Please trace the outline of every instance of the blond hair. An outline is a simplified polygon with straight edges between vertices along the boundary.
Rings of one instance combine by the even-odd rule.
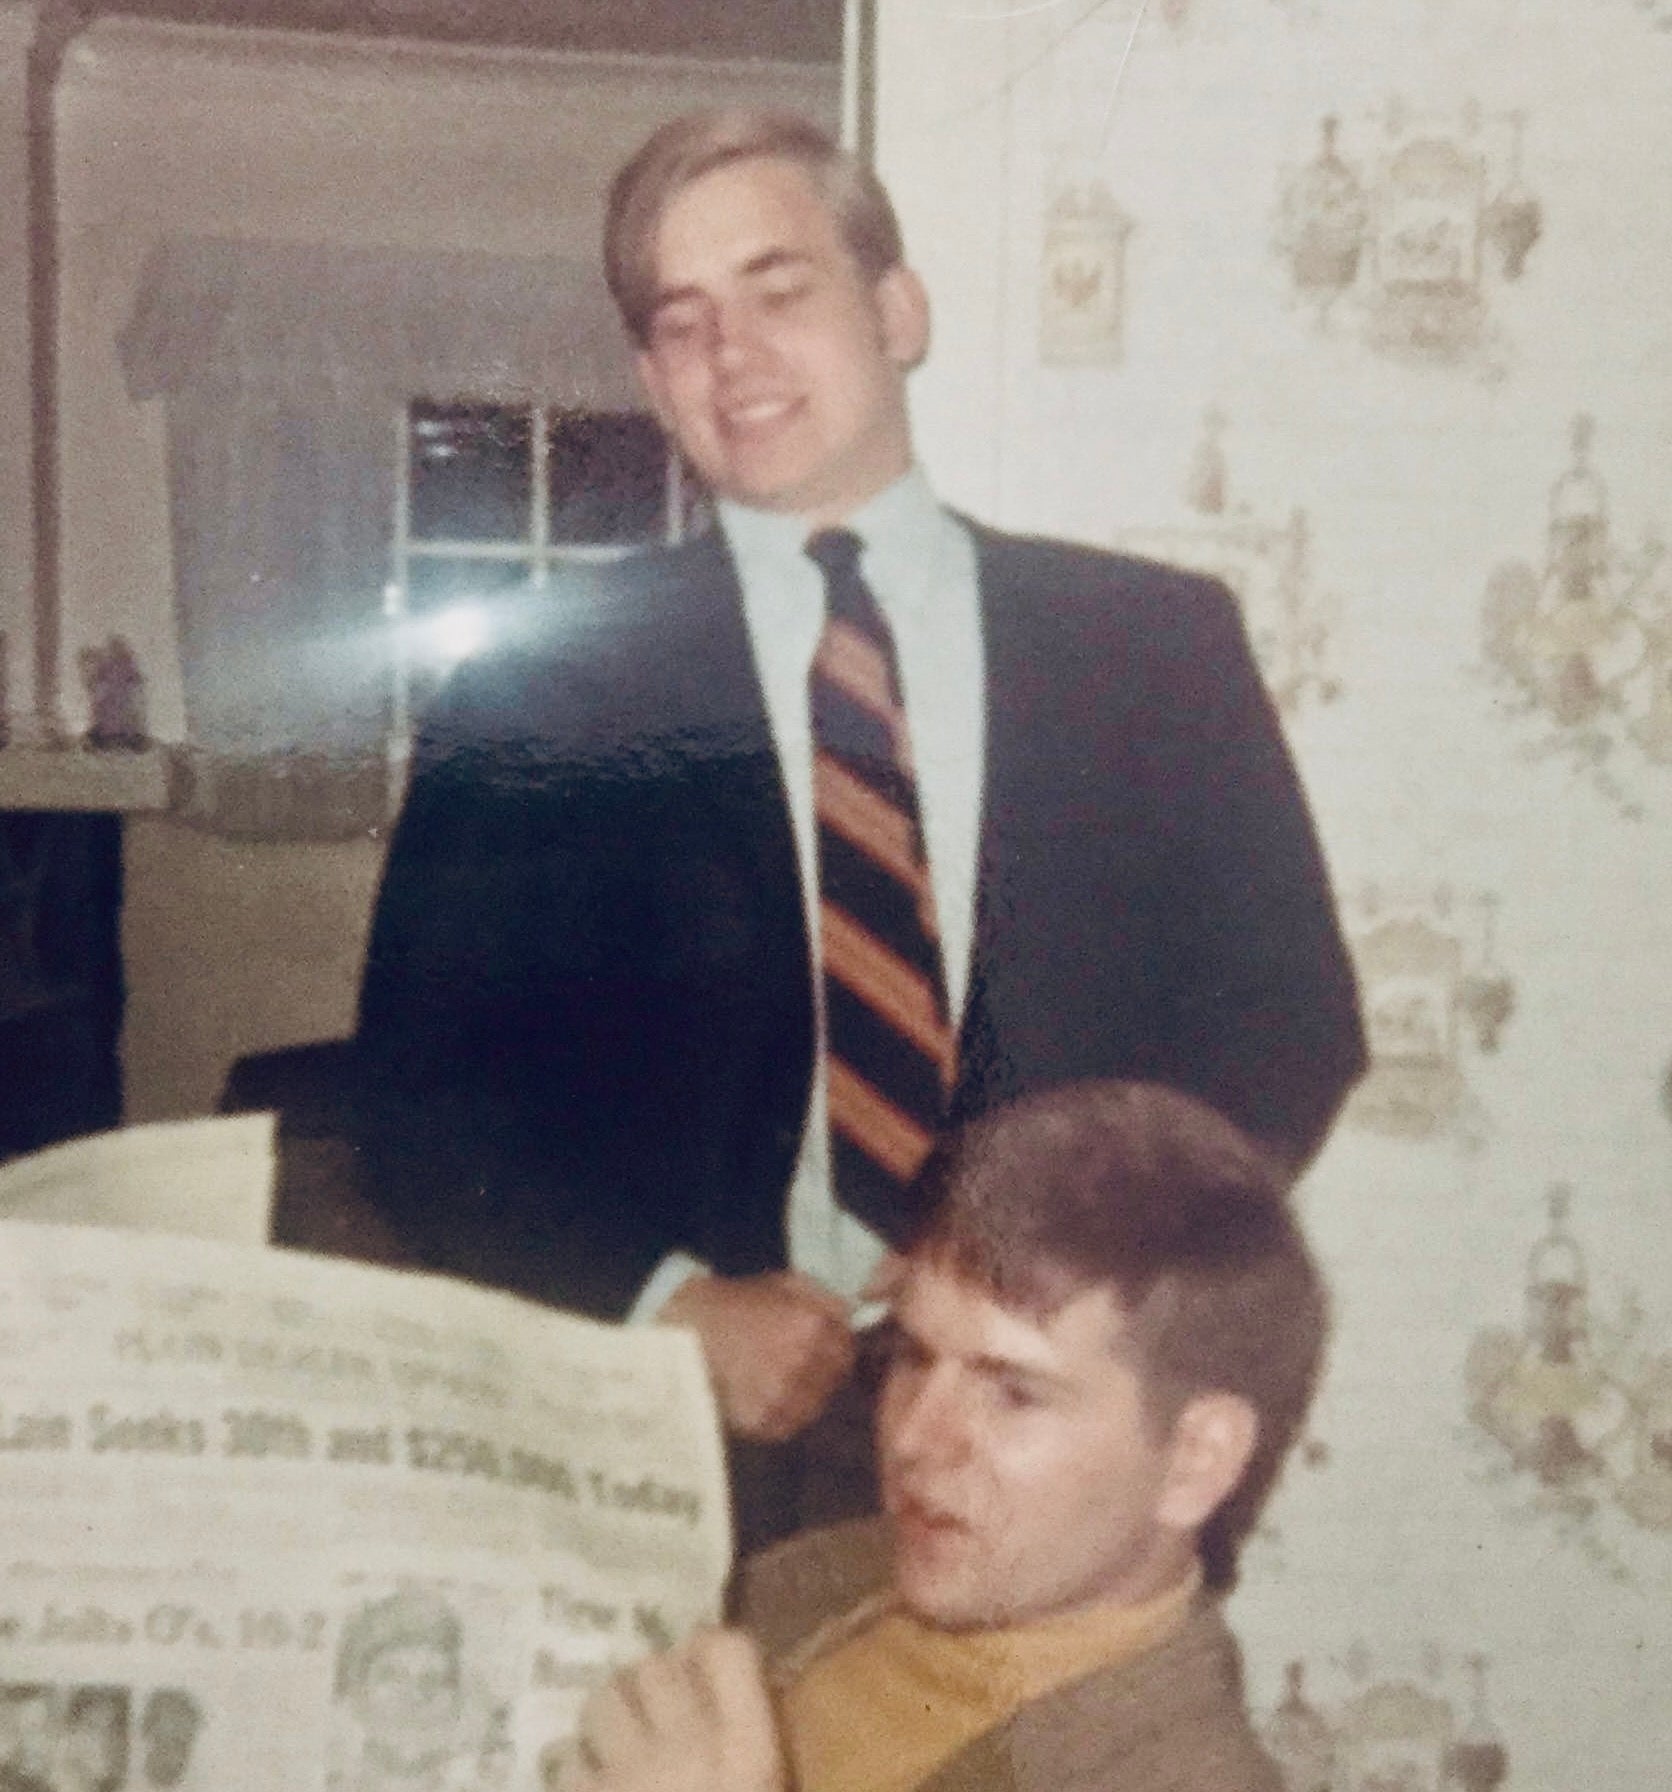
[[[604,236],[605,277],[629,335],[642,346],[656,302],[655,236],[667,207],[680,192],[709,172],[760,156],[784,159],[801,168],[832,215],[861,272],[874,282],[903,261],[901,233],[893,207],[878,178],[819,126],[795,113],[747,108],[727,108],[686,113],[659,128],[618,172],[610,189]]]

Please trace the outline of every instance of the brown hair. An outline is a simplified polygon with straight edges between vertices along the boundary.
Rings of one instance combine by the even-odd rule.
[[[842,148],[822,128],[795,113],[733,107],[688,113],[660,127],[619,171],[610,188],[604,236],[604,258],[607,283],[630,336],[643,345],[655,303],[654,243],[658,226],[669,203],[686,187],[719,167],[757,157],[778,157],[800,166],[833,215],[860,269],[873,282],[903,261],[900,227],[890,200],[874,173]]]
[[[1207,1583],[1221,1589],[1234,1584],[1237,1556],[1303,1424],[1317,1381],[1328,1323],[1326,1291],[1286,1199],[1287,1181],[1273,1158],[1218,1113],[1192,1097],[1156,1084],[1100,1080],[1065,1086],[980,1118],[936,1147],[920,1177],[930,1217],[912,1249],[942,1261],[1010,1307],[1044,1318],[1086,1287],[1111,1284],[1125,1313],[1150,1420],[1164,1436],[1193,1395],[1224,1391],[1247,1401],[1258,1418],[1258,1436],[1242,1480],[1203,1528],[1199,1543]]]

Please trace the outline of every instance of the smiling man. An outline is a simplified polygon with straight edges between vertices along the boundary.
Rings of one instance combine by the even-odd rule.
[[[639,371],[662,423],[707,487],[733,503],[792,516],[811,527],[837,524],[908,472],[913,460],[902,378],[928,348],[927,299],[915,275],[896,260],[871,279],[851,251],[834,210],[812,189],[803,166],[787,158],[758,157],[724,163],[668,199],[654,234],[654,252],[641,269],[624,243],[614,271],[641,345]],[[772,341],[771,355],[759,352],[762,338]]]
[[[937,1129],[1034,1090],[1086,1077],[1139,1076],[1188,1089],[1229,1114],[1295,1170],[1315,1151],[1363,1060],[1354,986],[1305,803],[1229,593],[1207,579],[1101,552],[998,534],[945,510],[913,457],[906,381],[929,345],[928,303],[879,182],[804,119],[727,111],[680,118],[658,132],[617,176],[606,223],[605,268],[657,417],[712,499],[718,523],[699,539],[606,568],[570,568],[447,687],[424,728],[372,930],[361,1008],[368,1190],[421,1261],[605,1317],[662,1317],[699,1333],[737,1453],[739,1532],[755,1543],[818,1510],[864,1445],[812,1452],[809,1468],[770,1448],[812,1426],[855,1362],[850,1316],[915,1220],[914,1175]]]
[[[909,1253],[895,1309],[898,1337],[877,1420],[886,1519],[807,1535],[768,1553],[747,1571],[743,1610],[770,1663],[742,1632],[712,1632],[623,1676],[595,1698],[581,1722],[582,1792],[1032,1792],[1277,1792],[1278,1776],[1253,1739],[1243,1708],[1237,1652],[1216,1603],[1308,1408],[1325,1332],[1325,1295],[1267,1157],[1205,1106],[1155,1085],[1091,1082],[1037,1097],[977,1124],[930,1160],[923,1187],[933,1215]]]

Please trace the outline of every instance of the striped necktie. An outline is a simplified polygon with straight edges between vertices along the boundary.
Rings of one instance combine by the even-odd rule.
[[[849,531],[815,534],[805,550],[824,574],[828,611],[809,677],[820,890],[820,932],[833,1193],[839,1205],[893,1243],[909,1233],[915,1214],[906,1192],[944,1116],[956,1054],[905,715],[890,629],[859,571],[860,539]]]

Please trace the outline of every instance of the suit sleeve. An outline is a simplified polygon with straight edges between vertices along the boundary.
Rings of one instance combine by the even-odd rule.
[[[632,1110],[633,1090],[611,1086],[607,1068],[631,1060],[614,1034],[628,1021],[611,985],[608,777],[586,750],[586,720],[602,700],[579,673],[554,687],[551,669],[484,665],[459,672],[426,722],[375,908],[358,1014],[358,1142],[366,1194],[427,1265],[600,1316],[619,1317],[661,1255],[682,1243],[664,1176],[635,1158],[634,1140],[649,1135]]]
[[[1158,924],[1167,966],[1164,1031],[1177,1076],[1268,1143],[1298,1170],[1315,1154],[1365,1061],[1357,990],[1307,803],[1230,593],[1216,583],[1180,575],[1150,636],[1158,648],[1133,732],[1166,870]]]

